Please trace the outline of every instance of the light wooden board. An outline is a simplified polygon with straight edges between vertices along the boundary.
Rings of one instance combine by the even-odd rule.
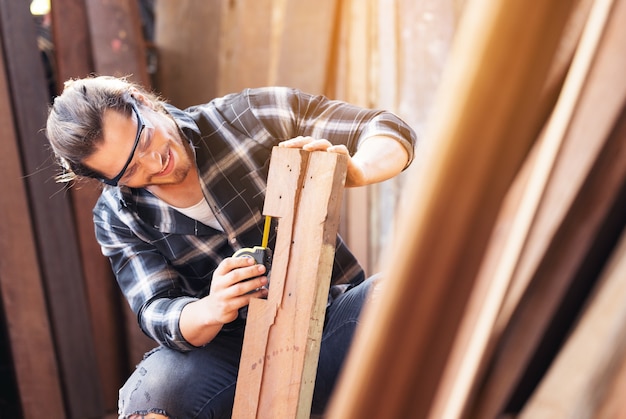
[[[221,26],[218,51],[219,57],[219,63],[218,96],[238,91],[250,87],[259,87],[269,85],[272,41],[272,31],[275,31],[273,17],[275,13],[275,0],[242,0],[230,4],[232,7],[224,8],[221,17]]]
[[[283,4],[274,8],[276,18],[272,23],[273,37],[271,49],[270,73],[268,83],[272,85],[279,84],[299,88],[309,93],[320,94],[325,93],[328,69],[331,56],[331,42],[339,4],[338,0],[322,0],[312,1],[290,0],[280,0],[274,2]]]
[[[310,413],[326,305],[331,276],[347,160],[345,156],[323,152],[310,152],[275,147],[272,154],[264,213],[279,218],[276,246],[274,250],[268,299],[264,300],[255,299],[250,303],[236,393],[233,417],[242,418],[308,418]]]
[[[218,95],[220,57],[232,55],[232,50],[238,48],[240,44],[225,45],[225,49],[220,48],[221,37],[224,32],[233,31],[238,27],[223,25],[222,16],[230,9],[229,2],[218,0],[205,1],[187,0],[178,0],[174,2],[168,1],[155,1],[155,36],[154,43],[158,54],[157,71],[155,79],[155,87],[173,105],[182,108],[207,102]],[[258,71],[259,62],[253,61],[254,65],[248,66]],[[246,2],[236,1],[235,8]],[[258,20],[250,20],[250,25],[256,25]],[[231,77],[239,72],[233,70],[229,73]]]

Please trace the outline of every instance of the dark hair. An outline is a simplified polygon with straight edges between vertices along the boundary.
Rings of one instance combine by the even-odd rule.
[[[62,172],[56,179],[60,182],[68,182],[79,177],[100,177],[97,173],[85,166],[82,162],[94,152],[99,144],[103,141],[103,116],[106,109],[113,109],[130,116],[134,92],[140,93],[148,99],[154,101],[157,109],[163,109],[160,99],[155,95],[147,91],[138,85],[121,78],[109,76],[98,76],[81,79],[73,79],[65,82],[62,94],[54,99],[53,103],[49,110],[46,126],[46,135],[59,164],[62,168]]]

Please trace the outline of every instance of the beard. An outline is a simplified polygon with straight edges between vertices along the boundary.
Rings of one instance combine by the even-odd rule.
[[[172,131],[173,142],[177,147],[173,147],[177,152],[174,157],[176,166],[166,178],[165,184],[158,182],[162,184],[162,186],[169,185],[177,185],[183,183],[192,172],[195,164],[195,155],[190,144],[186,139],[186,137],[176,125],[176,131]],[[150,182],[154,181],[150,178]]]
[[[175,184],[179,184],[183,182],[191,172],[192,165],[191,160],[184,161],[184,165],[175,168],[171,174],[171,177],[168,183]]]

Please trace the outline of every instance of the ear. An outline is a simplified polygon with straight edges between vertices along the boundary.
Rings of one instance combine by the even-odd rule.
[[[137,103],[150,108],[154,110],[154,104],[142,93],[137,89],[135,87],[131,87],[130,89],[130,93],[131,97],[135,99]]]

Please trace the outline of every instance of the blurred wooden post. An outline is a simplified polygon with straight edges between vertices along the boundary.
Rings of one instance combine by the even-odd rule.
[[[421,176],[414,180],[405,194],[409,199],[401,216],[395,244],[387,253],[384,296],[367,306],[350,355],[328,413],[328,417],[346,419],[368,417],[404,418],[424,418],[428,415],[484,252],[501,204],[516,174],[534,142],[542,120],[537,104],[562,31],[575,1],[535,3],[533,9],[513,0],[478,1],[467,4],[443,78],[428,135],[429,141],[422,149]]]
[[[550,352],[556,350],[560,334],[567,330],[565,310],[575,304],[586,284],[584,280],[603,260],[600,251],[613,240],[614,230],[606,227],[615,210],[614,206],[626,177],[626,166],[618,163],[624,158],[624,104],[626,100],[626,83],[620,75],[626,61],[622,55],[615,53],[625,47],[624,26],[626,19],[626,2],[614,2],[605,25],[601,26],[602,34],[590,68],[549,179],[512,279],[513,286],[509,291],[494,328],[503,332],[498,338],[497,347],[475,407],[477,417],[488,417],[502,410],[524,384],[540,377],[532,376],[533,366],[546,360]]]
[[[49,93],[40,52],[37,47],[36,28],[27,3],[0,0],[0,38],[3,42],[8,91],[12,93],[12,106],[18,145],[24,172],[23,180],[26,184],[37,247],[37,254],[46,294],[66,406],[66,416],[71,418],[94,417],[102,412],[101,382],[93,378],[98,376],[89,312],[82,275],[82,268],[70,203],[60,186],[53,181],[58,169],[50,160],[50,151],[43,133],[49,100]]]
[[[5,313],[12,357],[20,398],[23,418],[65,417],[59,373],[56,362],[56,353],[49,321],[41,274],[38,262],[26,188],[23,179],[24,173],[21,166],[10,96],[4,68],[4,55],[2,45],[0,43],[0,142],[3,152],[3,160],[0,166],[0,178],[4,181],[0,195],[0,279],[0,295]]]
[[[84,0],[91,39],[91,47],[95,73],[103,75],[126,76],[132,81],[140,84],[149,89],[151,85],[147,69],[145,41],[143,37],[138,3],[124,0]],[[144,353],[156,345],[154,341],[147,337],[138,327],[136,315],[131,311],[125,300],[121,304],[126,321],[126,335],[127,351],[129,358],[129,367],[133,368],[142,358]],[[106,290],[109,295],[113,290]]]
[[[347,158],[334,153],[312,152],[274,147],[271,160],[264,214],[279,218],[277,238],[267,300],[254,299],[250,304],[235,399],[233,418],[308,418],[310,413],[326,305],[332,269],[343,187],[345,180]]]
[[[555,109],[536,147],[535,154],[527,160],[523,175],[519,177],[516,188],[511,190],[512,206],[503,211],[499,229],[495,233],[478,276],[476,287],[471,298],[450,358],[432,415],[434,417],[449,418],[458,417],[467,407],[472,396],[475,392],[492,349],[489,345],[498,334],[495,323],[511,284],[517,264],[525,244],[534,219],[548,183],[580,95],[592,64],[595,53],[610,7],[605,0],[595,18],[591,19],[577,53]],[[525,284],[517,284],[523,289]],[[523,192],[519,189],[524,183]]]
[[[275,0],[241,0],[230,3],[231,7],[224,8],[221,18],[222,27],[218,44],[218,61],[217,94],[222,95],[242,90],[243,88],[265,86],[269,84],[269,76],[272,46],[273,17],[276,13]]]
[[[335,31],[335,44],[332,49],[334,65],[327,76],[326,94],[336,99],[343,100],[356,105],[366,107],[373,107],[376,100],[373,86],[374,76],[377,72],[375,35],[376,31],[376,12],[375,1],[369,0],[339,1],[337,24]],[[340,229],[340,233],[355,256],[363,267],[367,276],[374,272],[371,248],[372,237],[376,237],[376,231],[371,230],[370,213],[377,210],[376,205],[371,205],[373,185],[357,188],[347,188],[344,192],[343,214]],[[394,30],[390,28],[390,32],[394,34]]]

